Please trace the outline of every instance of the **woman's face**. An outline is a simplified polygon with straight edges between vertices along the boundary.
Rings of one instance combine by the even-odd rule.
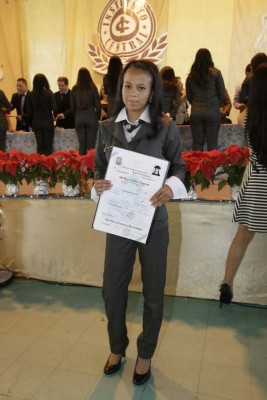
[[[145,109],[149,101],[151,94],[152,82],[152,78],[150,74],[140,69],[133,69],[129,68],[124,75],[124,79],[122,89],[122,95],[123,101],[127,110],[128,116],[131,116],[128,114],[133,114],[138,117],[140,116]]]

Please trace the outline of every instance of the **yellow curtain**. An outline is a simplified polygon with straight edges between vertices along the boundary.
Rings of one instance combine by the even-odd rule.
[[[104,9],[109,4],[107,0],[0,0],[0,68],[3,64],[4,79],[0,81],[0,88],[5,91],[8,99],[15,90],[16,78],[23,76],[28,80],[30,87],[34,75],[40,71],[48,77],[52,90],[57,90],[57,77],[64,74],[69,78],[71,87],[76,81],[78,69],[83,66],[88,67],[96,84],[100,88],[104,76],[93,69],[94,65],[88,54],[88,43],[97,44],[98,39],[97,34],[98,21]],[[264,39],[266,37],[263,18],[266,13],[266,1],[260,0],[224,0],[223,2],[211,0],[200,1],[192,0],[147,0],[153,10],[157,23],[156,37],[168,32],[168,46],[163,54],[159,68],[168,65],[172,66],[177,74],[185,81],[196,52],[201,47],[206,47],[210,49],[216,66],[221,69],[229,95],[233,97],[235,86],[243,80],[245,66],[257,51],[255,43],[261,32]],[[132,4],[135,0],[130,0],[126,3]]]
[[[23,76],[22,53],[20,15],[19,13],[18,2],[7,2],[1,0],[0,3],[0,67],[3,71],[4,77],[0,82],[0,89],[4,91],[9,99],[12,92],[16,91],[16,78]]]
[[[245,76],[245,68],[255,54],[259,52],[263,52],[267,53],[267,2],[263,0],[236,0],[235,2],[231,49],[230,62],[231,70],[229,74],[229,83],[231,87],[241,83]]]
[[[96,84],[100,87],[103,79],[103,75],[92,70],[94,65],[88,54],[88,43],[97,44],[97,28],[99,19],[108,1],[102,0],[97,1],[85,0],[7,0],[0,0],[1,25],[5,28],[3,34],[0,29],[0,39],[4,38],[5,47],[12,49],[12,53],[1,52],[0,67],[4,62],[4,68],[9,71],[9,80],[5,74],[5,87],[9,95],[15,91],[15,81],[20,76],[25,77],[29,82],[30,87],[34,75],[39,72],[45,73],[53,90],[57,90],[56,84],[58,76],[65,75],[69,78],[71,87],[76,82],[78,69],[83,66],[88,67]],[[168,30],[168,6],[169,0],[160,1],[152,0],[148,2],[153,9],[157,22],[157,37]],[[7,60],[11,60],[15,67],[10,74],[10,64]],[[166,55],[163,55],[162,67],[166,61]]]

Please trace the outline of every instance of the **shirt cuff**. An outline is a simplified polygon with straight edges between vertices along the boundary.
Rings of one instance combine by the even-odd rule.
[[[99,196],[98,196],[94,187],[94,185],[91,190],[91,198],[93,201],[98,202],[99,198]]]
[[[167,178],[165,182],[165,184],[169,186],[171,189],[173,193],[173,198],[171,199],[176,199],[180,198],[179,195],[179,183],[181,182],[179,178],[175,176],[170,176],[172,177]]]

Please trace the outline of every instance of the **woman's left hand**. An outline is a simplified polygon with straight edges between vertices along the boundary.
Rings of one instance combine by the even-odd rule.
[[[157,191],[151,198],[150,200],[152,206],[157,207],[161,206],[173,198],[173,193],[171,189],[168,185],[164,184],[162,188]]]

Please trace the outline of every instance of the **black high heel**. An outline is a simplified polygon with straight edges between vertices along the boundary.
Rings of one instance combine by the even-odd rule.
[[[121,355],[121,356],[117,364],[111,364],[109,361],[110,356],[109,356],[107,361],[104,367],[104,374],[109,375],[116,373],[121,367],[121,365],[122,357],[126,358],[126,351],[124,351]]]
[[[133,383],[136,385],[141,385],[145,383],[150,378],[151,374],[151,358],[150,361],[149,368],[147,372],[143,374],[138,374],[136,371],[136,364],[137,366],[138,356],[136,360],[135,368],[133,376]]]
[[[233,292],[231,286],[226,283],[224,283],[220,285],[220,287],[219,291],[221,292],[220,297],[220,304],[219,308],[221,308],[223,304],[227,304],[231,303],[233,296]]]

